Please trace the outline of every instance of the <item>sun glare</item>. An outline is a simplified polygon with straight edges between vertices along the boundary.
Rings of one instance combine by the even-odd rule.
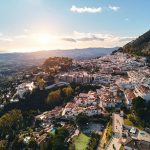
[[[50,35],[48,34],[42,34],[38,35],[38,39],[37,37],[39,43],[44,44],[48,44],[50,41]]]

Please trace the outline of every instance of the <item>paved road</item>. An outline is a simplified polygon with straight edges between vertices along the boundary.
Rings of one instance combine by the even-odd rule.
[[[106,150],[119,150],[121,146],[121,141],[120,143],[122,136],[122,132],[123,122],[123,118],[119,116],[121,115],[114,113],[113,116],[113,132],[115,133],[114,135],[109,142],[109,143],[105,149]],[[107,129],[105,129],[103,136],[97,150],[103,150],[103,147],[105,142]]]
[[[123,125],[123,118],[119,116],[121,115],[119,114],[114,113],[113,116],[113,130],[114,134],[110,141],[109,140],[109,144],[107,146],[106,150],[119,150],[121,146],[122,133]]]
[[[111,140],[111,143],[110,141],[109,146],[104,150],[119,150],[121,146],[120,139],[115,137],[114,136]]]
[[[121,136],[122,137],[123,121],[123,118],[119,116],[121,115],[119,114],[114,113],[113,116],[113,132],[116,134]]]
[[[98,147],[97,150],[105,150],[103,149],[106,139],[107,128],[106,128],[103,133],[103,135],[101,139]]]

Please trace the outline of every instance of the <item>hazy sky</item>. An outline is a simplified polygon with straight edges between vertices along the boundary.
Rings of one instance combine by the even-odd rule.
[[[19,51],[23,52],[24,51],[52,49],[68,49],[73,48],[96,47],[110,47],[121,46],[126,43],[132,40],[136,37],[145,32],[149,30],[150,20],[150,0],[0,0],[0,51]]]

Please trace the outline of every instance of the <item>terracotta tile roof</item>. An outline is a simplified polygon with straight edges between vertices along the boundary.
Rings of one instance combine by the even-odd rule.
[[[126,97],[130,100],[132,100],[136,97],[133,91],[134,90],[126,90],[125,93]]]
[[[150,91],[149,87],[147,87],[143,85],[142,85],[140,86],[139,86],[138,90],[143,93],[148,93]]]

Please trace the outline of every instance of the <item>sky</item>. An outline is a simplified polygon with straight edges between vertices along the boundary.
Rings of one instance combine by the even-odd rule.
[[[140,35],[149,30],[150,26],[150,8],[150,0],[0,0],[0,52],[25,52],[41,50],[68,49],[80,48],[95,47],[111,47],[122,46],[127,43],[133,40]]]

